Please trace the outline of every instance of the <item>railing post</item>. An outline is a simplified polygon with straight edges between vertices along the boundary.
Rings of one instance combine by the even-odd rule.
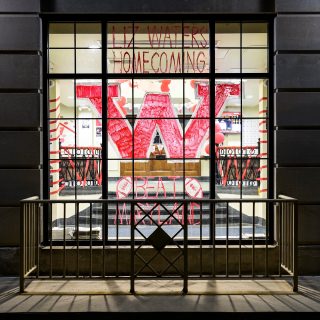
[[[134,224],[135,224],[134,217],[134,204],[135,203],[131,202],[130,211],[130,221],[131,239],[131,256],[130,254],[131,260],[131,266],[130,285],[130,293],[133,294],[135,293],[135,278],[134,272],[135,274],[134,265],[134,254],[135,246],[134,248],[135,243],[134,238],[135,231]]]
[[[24,289],[25,263],[25,247],[24,249],[25,244],[24,240],[25,234],[24,229],[25,225],[24,218],[24,203],[21,202],[20,205],[20,293],[24,293]]]
[[[293,225],[294,223],[293,230],[293,239],[294,243],[293,252],[293,291],[296,292],[298,291],[298,203],[294,201],[293,206]]]
[[[188,292],[188,218],[187,220],[188,205],[186,201],[183,205],[183,213],[184,221],[183,225],[184,235],[184,272],[183,291],[182,289],[183,294],[187,294]]]

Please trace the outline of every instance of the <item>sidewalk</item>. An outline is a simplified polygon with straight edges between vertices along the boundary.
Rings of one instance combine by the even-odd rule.
[[[226,319],[226,315],[234,314],[233,319],[239,319],[237,315],[247,315],[243,319],[264,319],[265,315],[275,320],[274,312],[279,312],[283,315],[290,313],[294,317],[294,313],[307,312],[306,320],[314,316],[320,316],[315,312],[320,312],[320,276],[314,277],[299,277],[299,293],[291,292],[289,285],[280,279],[276,286],[269,282],[255,282],[254,286],[250,285],[246,287],[245,280],[218,280],[219,284],[209,287],[208,283],[202,282],[200,286],[198,281],[189,285],[190,290],[187,295],[182,295],[177,291],[174,283],[170,284],[172,291],[165,294],[161,289],[161,285],[157,287],[152,283],[154,291],[148,289],[147,282],[138,284],[142,280],[137,280],[137,295],[128,295],[129,280],[111,280],[109,286],[110,294],[102,294],[99,290],[99,285],[105,288],[108,281],[100,280],[95,282],[90,280],[52,281],[42,280],[33,282],[26,287],[26,293],[21,295],[18,291],[19,278],[15,277],[0,277],[0,319],[5,319],[3,317],[24,315],[23,319],[35,318],[37,314],[43,319],[52,319],[53,314],[60,320],[62,315],[68,315],[68,319],[78,318],[83,313],[100,313],[107,313],[103,319],[118,319],[122,313],[126,314],[126,319],[141,319],[148,315],[150,320],[150,312],[166,312],[168,316],[171,312],[176,314],[175,319],[187,318],[196,312],[201,312],[203,316],[207,313],[219,313],[218,319]],[[169,285],[161,283],[167,290]],[[258,313],[257,318],[251,316]],[[199,287],[207,285],[206,289]]]

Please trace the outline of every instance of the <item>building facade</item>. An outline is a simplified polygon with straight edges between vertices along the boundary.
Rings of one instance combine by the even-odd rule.
[[[0,262],[0,274],[17,274],[19,265],[19,200],[36,195],[46,199],[125,198],[169,197],[220,198],[275,198],[281,193],[306,203],[299,206],[299,269],[301,274],[319,274],[320,268],[319,205],[311,203],[318,200],[320,169],[318,145],[319,130],[317,106],[320,95],[318,70],[320,60],[317,31],[320,24],[320,1],[276,0],[272,1],[254,0],[247,1],[227,0],[159,2],[145,1],[29,0],[0,0],[0,114],[0,137],[2,152],[0,163]],[[55,240],[61,240],[58,223],[62,218],[57,210],[52,212],[52,222],[56,229]],[[262,235],[266,233],[262,208],[259,220]],[[121,211],[121,224],[126,225],[127,215]],[[152,113],[148,112],[148,106],[154,106]],[[103,162],[108,169],[103,171]]]

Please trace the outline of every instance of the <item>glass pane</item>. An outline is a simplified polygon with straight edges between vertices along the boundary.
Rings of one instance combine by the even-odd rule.
[[[183,178],[182,180],[183,172],[183,164],[181,161],[173,160],[171,161],[155,159],[151,159],[147,161],[135,161],[134,164],[134,197],[141,199],[174,199],[183,197]],[[132,162],[127,167],[132,169]]]
[[[160,51],[155,49],[141,50],[137,49],[133,50],[108,49],[108,64],[107,68],[109,73],[132,73],[134,70],[134,73],[159,73],[163,74],[170,73],[181,73],[182,67],[182,55],[180,49],[165,49],[164,51]]]
[[[101,120],[102,114],[102,95],[101,80],[88,79],[76,80],[76,118],[97,118],[97,125],[102,126]]]
[[[209,186],[209,160],[199,159],[197,160],[191,160],[185,162],[185,195],[187,199],[205,199],[210,197]],[[189,238],[197,240],[201,239],[200,238],[200,234],[202,231],[202,239],[208,239],[210,234],[209,230],[210,220],[210,209],[209,211],[210,204],[206,203],[191,202],[188,206],[187,214],[188,224],[189,224],[188,231]]]
[[[50,191],[50,199],[56,199],[68,196],[64,199],[75,199],[75,180],[74,159],[69,159],[63,156],[62,156],[57,159],[49,159],[49,166],[50,174],[49,179]]]
[[[50,159],[49,168],[50,166],[50,199],[75,199],[75,188],[77,183],[76,178],[76,163],[74,158],[71,158],[62,154],[59,160],[55,159]]]
[[[69,80],[55,79],[53,80],[49,80],[49,118],[53,119],[64,118],[74,118],[74,80]]]
[[[165,48],[182,48],[182,22],[175,22],[171,23],[165,22],[156,23],[152,22],[134,22],[135,33],[134,42],[135,48],[153,48],[159,50]]]
[[[49,26],[49,47],[52,48],[63,48],[74,47],[74,24],[72,23],[50,23]]]
[[[161,50],[157,49],[152,49],[144,50],[137,48],[139,49],[135,49],[133,56],[134,58],[132,64],[134,63],[134,73],[158,73],[162,74],[173,73],[182,73],[182,49],[177,49],[165,48]]]
[[[134,80],[134,114],[139,118],[177,118],[179,114],[183,114],[182,106],[183,104],[183,80],[152,79],[146,80]]]
[[[182,73],[182,51],[181,47],[182,43],[182,37],[181,33],[182,23],[170,23],[166,22],[156,23],[151,22],[147,23],[138,23],[140,22],[134,24],[135,33],[134,38],[134,45],[135,49],[134,54],[134,73]]]
[[[50,49],[49,52],[49,73],[73,73],[75,72],[74,59],[74,49]]]
[[[117,159],[132,159],[132,146],[133,142],[132,131],[132,127],[129,121],[124,119],[113,119],[107,120],[108,144],[108,158]]]
[[[77,48],[82,47],[80,48],[101,49],[101,25],[96,23],[78,23],[80,24],[76,24],[76,44]]]
[[[107,171],[108,177],[108,198],[123,198],[132,197],[132,182],[131,180],[132,172],[127,172],[125,165],[127,163],[131,163],[131,161],[112,160],[108,160],[107,167],[108,173]],[[122,177],[125,178],[130,176],[129,183],[124,185],[124,181],[121,182]]]
[[[267,172],[266,161],[268,160],[263,160],[253,155],[248,154],[243,156],[242,165],[242,194],[244,198],[262,197],[266,197],[267,192],[260,192],[260,189],[267,189],[267,181],[265,180],[267,177]],[[250,153],[247,148],[244,147],[243,153]],[[261,169],[262,165],[264,167]]]
[[[266,118],[268,115],[268,83],[267,79],[243,79],[242,82],[242,107],[243,117],[250,118]]]
[[[215,28],[215,46],[217,50],[217,48],[230,47],[228,48],[234,47],[239,48],[240,46],[240,23],[216,23]]]
[[[187,73],[209,73],[210,71],[210,54],[209,49],[185,49],[184,52],[184,72]]]
[[[216,49],[215,60],[215,65],[216,73],[240,73],[240,49],[239,49],[218,48],[220,49]]]
[[[206,73],[210,72],[209,32],[209,23],[199,23],[185,22],[183,26],[184,30],[184,73]]]
[[[184,137],[184,144],[185,152],[184,154],[185,158],[193,159],[198,158],[205,155],[209,147],[207,146],[209,137],[210,119],[202,119],[192,118],[188,120],[185,120]]]
[[[107,26],[107,44],[108,48],[112,49],[121,48],[128,48],[133,47],[133,23],[131,22],[109,22]]]
[[[75,220],[75,214],[76,208],[75,204],[71,203],[67,203],[65,206],[61,203],[52,204],[52,208],[50,214],[51,214],[52,228],[52,240],[64,240],[64,235],[66,240],[74,240]],[[71,195],[65,196],[67,195],[60,195],[63,193],[60,193],[59,199],[63,200],[66,199],[72,199]],[[58,198],[50,198],[52,199],[56,199]],[[65,230],[65,235],[64,233]]]
[[[230,150],[223,149],[221,150],[218,148],[219,157],[216,161],[216,196],[218,199],[231,198],[240,198],[241,192],[241,186],[240,188],[241,180],[241,159],[236,157],[231,154],[226,153]],[[235,152],[233,149],[232,151],[233,155]]]
[[[67,147],[71,147],[75,145],[75,124],[74,120],[66,119],[60,120],[60,122],[62,127],[60,135],[60,138],[61,146]]]
[[[267,47],[268,45],[268,35],[267,31],[268,25],[267,23],[243,23],[242,26],[242,47]]]
[[[239,117],[235,117],[231,118],[229,117],[225,117],[227,118],[223,118],[217,119],[219,124],[221,128],[221,132],[216,133],[215,140],[216,144],[219,144],[220,147],[227,148],[232,148],[240,146],[241,142],[241,120]]]
[[[78,150],[79,149],[85,148],[84,152],[89,154],[89,150],[91,150],[90,152],[94,155],[96,155],[96,149],[100,150],[101,148],[101,137],[99,134],[97,137],[96,132],[97,123],[96,119],[87,118],[83,117],[85,118],[81,118],[77,119],[76,124],[77,125],[76,130],[77,155],[80,155],[81,158],[85,156],[85,154],[81,154],[83,153]]]
[[[236,117],[241,117],[241,81],[238,79],[217,79],[215,85],[215,116],[218,118],[228,118],[238,116]],[[222,130],[227,130],[224,126]]]
[[[207,23],[201,23],[185,22],[183,26],[184,36],[184,48],[196,48],[200,49],[209,48],[209,24]]]
[[[77,153],[82,153],[82,156],[77,156],[76,163],[76,176],[78,181],[76,190],[77,198],[80,199],[97,199],[101,198],[102,194],[102,168],[101,151],[101,147],[91,147],[83,148],[77,147]]]
[[[256,147],[258,146],[259,140],[261,137],[265,141],[267,141],[267,139],[266,120],[260,119],[243,119],[242,122],[242,143],[243,147],[255,146]],[[263,134],[262,131],[266,131]],[[261,133],[260,130],[260,126],[261,128]]]
[[[129,74],[133,72],[133,64],[134,59],[133,50],[129,49],[120,49],[116,48],[114,49],[108,49],[107,52],[107,71],[108,73],[112,73]]]
[[[132,73],[133,69],[133,50],[128,48],[133,48],[133,23],[127,23],[123,22],[119,23],[113,22],[109,22],[107,28],[107,69],[108,73]]]
[[[184,103],[185,109],[184,111],[186,116],[191,116],[199,118],[208,118],[210,115],[210,110],[209,103],[210,99],[209,84],[209,79],[186,79],[184,82],[185,87],[184,91],[185,101]]]
[[[252,240],[253,234],[253,205],[255,213],[254,224],[255,226],[254,231],[254,239],[259,240],[264,239],[266,234],[266,203],[254,203],[256,204],[248,203],[242,203],[242,239]]]
[[[243,49],[242,52],[242,72],[247,73],[264,73],[268,72],[268,50],[266,49]]]
[[[131,179],[132,173],[126,174],[125,170],[121,164],[127,163],[120,160],[109,160],[107,165],[108,171],[108,198],[115,199],[123,199],[132,198],[133,187],[132,178]],[[114,205],[110,204],[107,209],[108,215],[108,236],[109,240],[114,240],[116,237],[117,231],[120,239],[130,239],[130,204],[120,202]]]
[[[77,73],[101,73],[101,49],[89,48],[91,49],[77,49],[76,52],[76,67]]]
[[[50,137],[50,141],[49,150],[51,159],[57,159],[61,156],[73,157],[72,149],[74,148],[75,142],[75,129],[73,120],[63,119],[58,119],[52,120],[52,118],[49,122]],[[67,148],[66,150],[63,148]]]
[[[53,230],[53,238],[56,240],[63,240],[63,227],[66,226],[66,240],[90,240],[90,203],[80,203],[78,207],[74,204],[66,204],[66,219],[64,222],[63,211],[63,204],[58,203],[53,205],[53,213],[57,211],[58,218],[52,222],[56,225]],[[93,203],[91,208],[92,214],[91,225],[92,231],[91,229],[92,240],[102,240],[101,230],[102,232],[101,220],[101,205],[99,204]],[[78,219],[75,217],[78,216]],[[75,222],[78,221],[78,224]]]
[[[266,159],[260,159],[259,164],[260,165],[259,170],[259,175],[257,179],[256,179],[258,183],[258,195],[262,198],[268,198],[268,189],[269,185],[268,178],[268,160]]]
[[[134,158],[141,158],[158,157],[165,158],[183,158],[183,153],[182,132],[180,123],[178,119],[160,119],[156,120],[140,119],[135,121],[134,132]]]
[[[108,97],[107,114],[108,118],[123,118],[132,116],[132,96],[133,92],[132,87],[132,80],[128,79],[117,79],[113,80],[111,79],[107,81],[108,91]],[[133,85],[136,86],[136,84]]]

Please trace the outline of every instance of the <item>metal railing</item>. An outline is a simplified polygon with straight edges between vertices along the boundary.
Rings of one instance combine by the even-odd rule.
[[[33,197],[21,201],[21,253],[20,292],[24,291],[26,279],[37,279],[122,278],[130,280],[130,292],[135,293],[135,281],[141,279],[181,279],[183,283],[182,292],[188,293],[188,279],[243,278],[253,278],[288,277],[292,279],[294,292],[298,287],[297,240],[297,204],[298,200],[280,195],[278,199],[172,199],[117,199],[104,200],[100,199],[84,200],[44,200]],[[120,216],[125,208],[129,224],[121,224]]]
[[[277,222],[276,226],[277,230],[277,239],[279,247],[279,274],[280,276],[283,269],[293,277],[293,291],[298,291],[298,203],[296,202],[293,203],[289,202],[281,202],[279,210],[280,214],[277,215]],[[279,198],[285,200],[291,200],[293,199],[284,195],[279,195]]]

